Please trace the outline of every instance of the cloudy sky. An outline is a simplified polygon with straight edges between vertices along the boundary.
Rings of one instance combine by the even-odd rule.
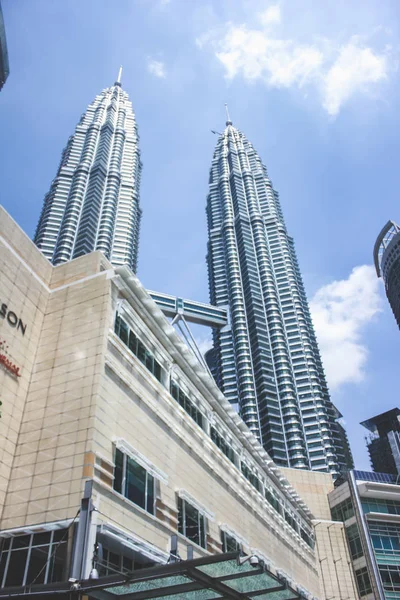
[[[224,105],[227,101],[233,122],[255,145],[281,198],[288,229],[295,241],[333,400],[343,412],[358,469],[369,467],[360,421],[399,404],[397,399],[400,334],[372,265],[372,250],[377,234],[389,218],[400,221],[399,193],[396,177],[399,170],[399,87],[400,7],[398,0],[283,0],[279,2],[262,0],[109,0],[2,0],[8,43],[11,74],[0,95],[0,201],[27,233],[33,236],[44,196],[57,169],[61,151],[85,108],[102,89],[112,84],[122,63],[124,88],[129,92],[137,116],[144,167],[141,194],[143,214],[138,274],[146,287],[207,302],[205,206],[209,168],[216,138],[210,131],[224,129]],[[195,331],[203,347],[207,345],[208,331]]]

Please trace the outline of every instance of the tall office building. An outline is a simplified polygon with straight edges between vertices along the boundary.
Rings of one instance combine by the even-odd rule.
[[[370,433],[366,440],[372,467],[375,472],[396,475],[400,475],[400,411],[397,407],[369,419],[361,423]]]
[[[400,226],[393,221],[389,220],[379,234],[374,247],[374,261],[377,275],[383,279],[387,296],[398,325],[400,329]]]
[[[128,95],[121,87],[121,68],[117,81],[95,98],[81,118],[73,134],[69,139],[62,155],[58,171],[46,196],[34,239],[35,243],[47,258],[56,265],[96,250],[102,251],[115,266],[127,264],[136,272],[137,264],[139,229],[141,211],[139,205],[139,193],[141,165],[136,121]]]
[[[9,65],[6,38],[5,32],[4,21],[2,12],[1,3],[0,4],[0,90],[1,90],[9,74]]]
[[[266,168],[252,145],[243,134],[233,126],[228,116],[225,130],[218,139],[211,166],[207,204],[208,232],[208,264],[211,304],[229,307],[229,324],[213,333],[214,349],[206,356],[218,385],[271,456],[278,465],[337,473],[350,465],[344,448],[342,432],[336,420],[340,416],[330,399],[292,238],[287,233],[278,195],[268,177]]]

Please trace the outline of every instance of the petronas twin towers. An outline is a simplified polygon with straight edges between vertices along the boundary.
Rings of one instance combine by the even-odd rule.
[[[211,304],[226,309],[229,316],[227,325],[213,332],[214,346],[207,356],[207,361],[219,387],[278,465],[329,472],[336,475],[352,465],[346,434],[337,420],[340,415],[330,399],[292,238],[287,233],[278,195],[258,154],[247,139],[228,119],[225,130],[218,139],[211,166],[207,201],[208,243],[207,261]],[[63,152],[58,172],[45,199],[34,241],[51,262],[58,264],[99,249],[115,265],[127,264],[136,272],[140,218],[139,193],[141,166],[136,120],[127,94],[121,89],[120,74],[115,84],[97,96],[81,119]]]
[[[136,121],[128,95],[120,86],[121,70],[114,86],[104,90],[89,106],[76,127],[74,135],[70,137],[63,151],[58,171],[45,198],[41,215],[34,239],[35,243],[48,259],[56,265],[96,250],[102,251],[114,265],[128,264],[134,272],[137,267],[138,244],[140,220],[139,193],[141,165]]]

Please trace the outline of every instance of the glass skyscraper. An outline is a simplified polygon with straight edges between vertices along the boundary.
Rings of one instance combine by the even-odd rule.
[[[75,132],[69,139],[63,151],[57,174],[45,198],[43,208],[34,238],[34,242],[48,259],[56,265],[96,250],[102,251],[114,265],[128,264],[135,273],[137,266],[138,244],[140,218],[139,193],[141,164],[136,121],[128,95],[121,87],[121,69],[114,85],[102,91],[89,106],[76,127]]]
[[[377,276],[382,278],[384,282],[386,294],[398,325],[400,329],[400,226],[393,221],[389,220],[379,234],[374,247],[374,260]]]
[[[257,152],[244,135],[228,119],[224,132],[219,135],[210,172],[207,206],[208,234],[208,267],[211,304],[228,308],[229,325],[213,331],[214,346],[206,358],[219,387],[278,465],[338,473],[351,464],[351,454],[345,449],[346,435],[337,420],[341,415],[331,402],[293,242],[287,231],[278,195]]]

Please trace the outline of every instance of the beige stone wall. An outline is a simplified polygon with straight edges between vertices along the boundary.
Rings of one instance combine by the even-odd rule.
[[[101,380],[101,390],[96,409],[93,451],[109,462],[113,462],[113,439],[122,438],[168,476],[168,484],[160,483],[158,496],[163,510],[157,513],[158,519],[146,514],[133,504],[111,491],[100,493],[97,502],[103,520],[107,514],[111,523],[130,531],[133,523],[135,534],[167,551],[171,534],[176,526],[177,493],[182,488],[215,516],[208,521],[208,533],[214,544],[213,552],[219,549],[221,525],[226,525],[248,542],[246,550],[257,550],[273,561],[274,565],[292,576],[295,581],[319,596],[320,590],[314,554],[307,546],[294,542],[290,526],[277,516],[274,510],[266,508],[266,503],[223,454],[214,445],[207,434],[201,430],[159,383],[151,377],[135,356],[129,357],[134,376],[119,362],[114,352],[107,354],[108,367],[106,376]],[[186,555],[185,547],[189,542],[179,535],[182,557]],[[115,337],[115,344],[127,360],[123,344]],[[195,548],[195,556],[205,553],[201,548]]]
[[[287,468],[281,468],[282,472],[297,492],[307,505],[313,514],[315,518],[331,520],[331,514],[328,499],[328,495],[334,488],[333,480],[331,475],[327,473],[323,473]]]
[[[52,267],[4,210],[0,206],[0,305],[6,305],[8,311],[13,311],[26,327],[25,335],[19,327],[12,327],[5,317],[0,318],[0,339],[3,343],[1,347],[7,346],[6,353],[8,359],[20,369],[20,377],[13,376],[5,367],[0,366],[0,398],[2,403],[0,422],[0,517],[3,511],[5,497],[9,482],[29,386],[44,318],[48,294],[47,287],[50,280]]]
[[[129,354],[113,333],[114,310],[118,292],[113,282],[115,273],[101,254],[95,252],[54,269],[3,211],[0,216],[1,302],[8,304],[27,326],[25,335],[0,318],[0,335],[6,337],[14,363],[21,366],[21,378],[12,378],[5,370],[0,370],[0,384],[3,414],[0,420],[1,434],[0,499],[4,504],[0,528],[6,529],[75,517],[79,507],[85,479],[95,479],[96,518],[131,532],[167,552],[171,533],[176,533],[177,493],[183,489],[214,515],[209,520],[208,550],[214,552],[220,550],[220,526],[225,524],[248,542],[247,550],[257,550],[316,596],[321,596],[317,566],[314,554],[303,542],[296,541],[292,530],[262,498],[212,442],[135,357]],[[169,483],[159,483],[156,516],[149,515],[111,490],[115,438],[122,438],[165,473]],[[185,558],[183,547],[188,542],[181,538],[181,551]],[[197,547],[195,556],[205,552]]]
[[[314,529],[316,541],[317,562],[320,576],[322,598],[328,600],[357,599],[358,595],[355,582],[343,524],[338,522],[332,521],[328,496],[335,496],[339,493],[334,487],[332,475],[325,473],[321,473],[285,468],[281,468],[282,472],[311,510],[315,518],[314,523]]]
[[[316,546],[322,591],[322,597],[326,600],[341,600],[345,598],[351,600],[358,600],[358,595],[349,553],[343,523],[331,521],[315,521]]]
[[[104,323],[109,301],[109,282],[106,278],[106,273],[100,273],[100,254],[82,258],[54,269],[50,285],[53,289],[49,295],[43,319],[27,397],[25,403],[2,521],[1,528],[17,527],[27,523],[38,523],[74,517],[80,504],[85,453],[90,450],[93,433],[96,392],[103,370],[103,355],[106,343],[106,330]],[[96,260],[98,276],[82,281],[76,281],[77,274],[96,275]]]

